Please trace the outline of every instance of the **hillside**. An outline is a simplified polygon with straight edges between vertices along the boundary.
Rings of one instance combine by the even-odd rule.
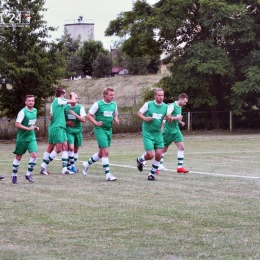
[[[153,88],[155,83],[159,82],[159,80],[166,75],[159,74],[154,75],[129,76],[119,76],[106,78],[96,79],[67,80],[61,82],[63,85],[68,86],[67,92],[75,91],[78,95],[80,104],[81,103],[87,108],[91,106],[94,102],[102,98],[102,93],[104,88],[110,86],[115,89],[115,100],[119,106],[132,106],[142,101],[142,91],[147,88]]]

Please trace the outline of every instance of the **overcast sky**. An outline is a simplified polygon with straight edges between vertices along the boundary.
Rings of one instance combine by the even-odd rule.
[[[112,45],[112,41],[117,39],[113,37],[105,37],[104,32],[108,25],[111,20],[116,19],[119,13],[132,10],[133,3],[132,5],[133,0],[71,0],[46,0],[45,6],[48,10],[44,14],[44,19],[48,22],[48,26],[60,27],[57,31],[51,34],[53,38],[60,38],[64,31],[64,25],[67,20],[71,20],[76,19],[82,15],[84,20],[93,19],[94,27],[94,31],[95,41],[99,40],[103,42],[103,46],[107,49]],[[147,0],[148,3],[153,4],[159,0]]]

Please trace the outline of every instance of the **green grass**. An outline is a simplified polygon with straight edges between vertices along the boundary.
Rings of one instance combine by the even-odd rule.
[[[136,169],[136,158],[144,151],[140,135],[114,136],[110,150],[111,172],[119,179],[115,182],[106,182],[100,161],[91,166],[87,178],[81,174],[81,161],[86,160],[98,149],[94,139],[84,140],[84,145],[81,149],[78,165],[80,170],[78,174],[67,176],[61,175],[61,160],[54,160],[49,167],[51,175],[43,176],[38,173],[43,153],[47,146],[45,143],[39,143],[39,158],[34,174],[35,184],[30,184],[24,178],[28,160],[28,153],[24,156],[18,174],[19,185],[12,185],[10,175],[13,156],[14,143],[2,143],[0,148],[1,156],[1,174],[6,178],[0,182],[1,195],[0,208],[0,259],[154,259],[260,259],[260,161],[259,134],[246,134],[192,135],[185,135],[185,166],[192,171],[186,175],[176,174],[176,147],[172,145],[165,157],[165,166],[171,170],[160,173],[155,182],[148,182],[147,176],[151,161],[142,173]]]

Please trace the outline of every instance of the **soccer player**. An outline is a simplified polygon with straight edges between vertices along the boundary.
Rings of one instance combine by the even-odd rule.
[[[113,101],[114,97],[114,89],[110,87],[106,87],[103,92],[103,99],[98,101],[94,103],[87,114],[87,118],[91,123],[95,125],[94,129],[94,133],[99,147],[99,151],[93,155],[87,162],[83,162],[83,174],[86,176],[90,165],[96,162],[100,159],[102,159],[102,163],[103,167],[106,177],[106,181],[114,181],[118,179],[110,173],[109,160],[108,155],[109,157],[109,149],[112,138],[112,123],[114,122],[117,124],[119,124],[117,104]]]
[[[56,97],[52,103],[51,106],[50,116],[51,118],[50,124],[48,128],[48,146],[46,151],[44,152],[43,161],[41,165],[41,173],[47,175],[49,174],[47,168],[50,162],[62,151],[62,174],[69,174],[73,173],[67,169],[68,157],[68,153],[66,148],[64,149],[67,145],[66,123],[64,111],[65,105],[75,103],[77,102],[75,98],[75,93],[71,91],[71,100],[65,99],[66,93],[65,89],[61,88],[56,88]],[[55,146],[55,151],[54,149]]]
[[[66,131],[68,139],[68,164],[67,166],[70,171],[76,173],[77,171],[75,164],[78,158],[78,152],[79,148],[82,144],[82,122],[85,122],[86,118],[86,113],[85,108],[81,105],[77,103],[78,101],[78,97],[76,93],[75,96],[76,102],[74,103],[69,104],[65,106],[65,110],[66,126],[67,124]]]
[[[28,150],[30,154],[30,158],[29,160],[27,172],[25,176],[25,179],[32,183],[34,182],[32,175],[33,170],[36,164],[37,158],[37,154],[38,148],[36,139],[35,130],[39,130],[39,127],[36,126],[37,114],[37,109],[33,107],[35,103],[35,99],[34,95],[27,95],[25,98],[25,108],[21,109],[17,116],[15,125],[18,129],[16,140],[16,145],[14,153],[16,155],[13,161],[12,172],[12,184],[18,184],[17,178],[18,170],[23,154]]]
[[[137,167],[139,171],[143,171],[143,163],[148,160],[155,158],[152,164],[152,166],[148,176],[148,180],[153,181],[155,180],[154,174],[155,174],[160,162],[164,146],[163,137],[161,130],[163,120],[166,115],[168,106],[163,102],[164,96],[164,91],[160,88],[155,88],[154,91],[154,100],[147,102],[142,106],[137,114],[139,118],[143,120],[142,129],[142,135],[145,151],[143,155],[137,158]]]
[[[180,129],[180,126],[184,126],[185,124],[186,123],[182,121],[183,116],[182,115],[182,106],[185,106],[187,103],[189,98],[187,94],[183,93],[179,95],[178,100],[169,105],[169,110],[167,110],[171,113],[167,116],[167,120],[165,123],[163,133],[164,142],[164,146],[163,153],[159,170],[165,169],[163,165],[163,161],[164,153],[166,153],[170,145],[174,142],[177,147],[178,151],[177,152],[177,158],[178,162],[177,171],[179,173],[188,173],[189,171],[183,167],[184,155],[184,147],[183,136]]]

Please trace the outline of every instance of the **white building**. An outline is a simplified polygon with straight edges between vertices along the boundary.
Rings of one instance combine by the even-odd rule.
[[[79,18],[70,20],[66,20],[65,23],[64,27],[70,35],[72,39],[76,40],[80,34],[81,37],[81,42],[86,41],[90,39],[94,40],[94,26],[93,19],[83,20],[83,16],[79,16]]]

